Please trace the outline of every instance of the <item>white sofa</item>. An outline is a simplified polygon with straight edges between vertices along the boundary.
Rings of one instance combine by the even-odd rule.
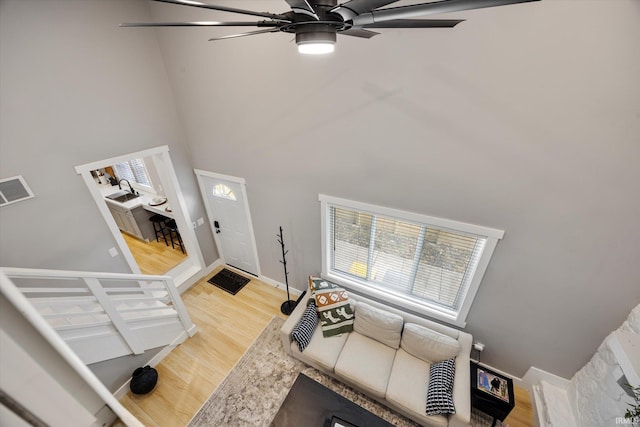
[[[301,353],[296,342],[292,340],[291,333],[305,311],[307,298],[303,299],[281,328],[281,336],[285,351],[294,357],[317,369],[366,394],[370,397],[424,426],[469,426],[471,411],[470,392],[470,354],[473,337],[469,334],[404,312],[354,294],[350,294],[350,302],[355,314],[354,331],[336,336],[325,338],[318,324],[307,347]],[[446,344],[444,348],[445,353],[453,338],[455,346],[455,375],[453,385],[453,399],[456,414],[426,415],[426,403],[430,372],[429,353],[442,351],[438,338]],[[409,339],[412,330],[423,330],[427,328],[437,341]],[[375,318],[379,310],[385,313],[382,320],[373,320],[382,324],[382,330],[367,317],[367,324],[363,323],[366,314],[373,311]],[[393,325],[397,316],[401,317],[399,334],[394,334],[398,327]],[[421,358],[414,355],[425,356]]]

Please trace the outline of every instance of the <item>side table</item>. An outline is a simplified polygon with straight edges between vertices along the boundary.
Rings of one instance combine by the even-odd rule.
[[[471,362],[471,403],[473,407],[493,417],[492,427],[496,424],[497,420],[504,421],[515,405],[513,383],[512,379],[503,376],[474,362]]]

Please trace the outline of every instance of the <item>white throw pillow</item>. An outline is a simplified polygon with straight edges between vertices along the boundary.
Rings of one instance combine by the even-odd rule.
[[[382,310],[361,302],[358,302],[355,307],[355,312],[354,331],[380,342],[392,348],[399,349],[404,319],[400,315]]]
[[[461,346],[457,340],[451,337],[414,323],[406,323],[402,334],[401,347],[410,354],[429,363],[434,363],[453,358],[459,353]]]

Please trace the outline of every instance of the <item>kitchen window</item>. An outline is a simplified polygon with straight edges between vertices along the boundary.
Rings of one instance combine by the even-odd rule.
[[[322,274],[326,279],[335,281],[357,292],[460,326],[464,326],[467,315],[498,240],[502,238],[504,232],[499,230],[327,196],[320,195],[322,214]]]
[[[147,190],[152,190],[153,187],[143,159],[134,159],[124,162],[115,164],[115,169],[118,179],[125,179],[133,184],[137,184],[143,187]]]

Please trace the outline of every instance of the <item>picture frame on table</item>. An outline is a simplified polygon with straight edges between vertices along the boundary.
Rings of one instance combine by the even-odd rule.
[[[508,384],[506,380],[491,373],[479,367],[477,368],[477,389],[496,397],[506,402],[509,402],[509,393]]]

